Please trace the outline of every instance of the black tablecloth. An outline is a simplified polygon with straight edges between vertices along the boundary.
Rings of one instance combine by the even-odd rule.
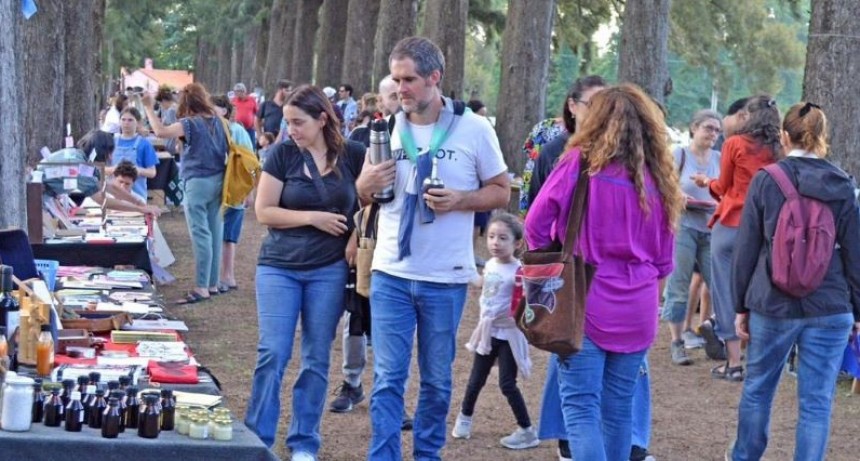
[[[248,429],[240,423],[233,422],[233,441],[196,440],[170,431],[162,432],[157,439],[146,439],[138,436],[136,430],[128,429],[116,439],[101,438],[100,430],[85,427],[80,433],[66,432],[62,427],[46,427],[41,423],[33,424],[29,432],[16,433],[0,431],[0,460],[38,460],[42,461],[95,460],[113,460],[134,461],[138,460],[219,461],[275,461],[279,459]]]
[[[75,265],[95,266],[111,268],[117,265],[131,265],[152,275],[152,268],[148,251],[145,242],[133,243],[95,244],[79,243],[31,244],[35,259],[57,260],[62,265],[76,266]]]

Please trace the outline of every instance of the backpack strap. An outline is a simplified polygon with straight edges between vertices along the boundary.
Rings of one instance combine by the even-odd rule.
[[[781,168],[777,162],[763,168],[774,180],[785,197],[787,199],[793,199],[798,197],[799,195],[797,190],[782,167]]]

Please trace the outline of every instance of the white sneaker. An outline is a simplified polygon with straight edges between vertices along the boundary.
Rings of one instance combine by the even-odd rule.
[[[461,412],[457,417],[454,427],[451,434],[453,438],[464,439],[469,439],[471,436],[471,432],[472,418],[464,415]]]
[[[292,454],[291,461],[316,461],[316,458],[311,453],[303,451],[299,451]]]
[[[687,330],[682,333],[682,339],[684,343],[686,349],[694,349],[703,348],[705,344],[705,339],[691,330]]]
[[[507,448],[516,450],[532,448],[539,445],[540,441],[533,426],[526,428],[519,428],[510,435],[505,437],[500,440],[500,443]]]

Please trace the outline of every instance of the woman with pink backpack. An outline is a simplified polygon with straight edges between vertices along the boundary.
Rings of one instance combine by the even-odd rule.
[[[732,264],[733,302],[737,313],[735,324],[737,336],[750,342],[747,351],[747,373],[740,402],[737,438],[733,449],[725,457],[734,461],[759,460],[766,449],[771,406],[790,348],[796,343],[798,347],[798,396],[799,412],[794,460],[820,460],[825,458],[834,389],[844,350],[851,330],[860,328],[860,229],[860,213],[854,191],[855,183],[847,173],[823,158],[827,155],[827,122],[824,112],[816,105],[808,102],[794,105],[784,117],[780,139],[788,157],[758,172],[751,182],[744,206]]]

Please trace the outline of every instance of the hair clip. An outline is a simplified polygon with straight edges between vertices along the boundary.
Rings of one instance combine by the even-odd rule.
[[[818,105],[810,102],[806,102],[804,106],[800,109],[799,114],[800,118],[805,116],[809,113],[812,108],[815,108],[821,110],[821,107]]]

